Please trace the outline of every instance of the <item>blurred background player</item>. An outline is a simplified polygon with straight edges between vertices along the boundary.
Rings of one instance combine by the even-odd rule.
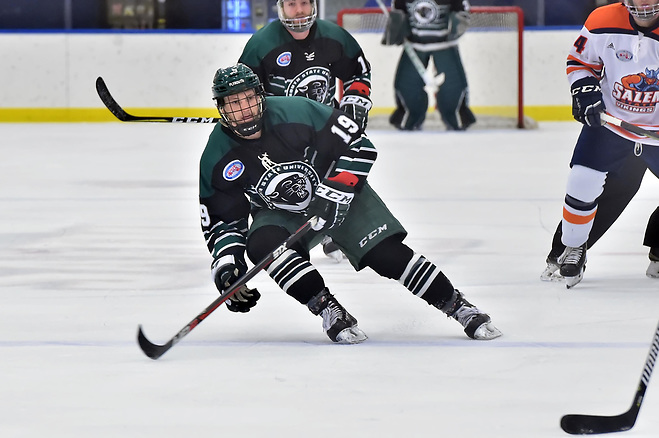
[[[659,141],[639,136],[609,124],[602,126],[601,114],[604,110],[616,117],[654,131],[659,130],[659,117],[656,110],[657,103],[652,98],[659,90],[657,81],[659,69],[659,0],[624,0],[623,2],[600,7],[590,14],[568,57],[567,72],[571,87],[573,103],[573,117],[584,124],[570,163],[571,170],[568,178],[560,237],[565,249],[554,261],[555,253],[550,255],[544,276],[557,265],[568,289],[579,283],[583,277],[589,239],[598,211],[600,196],[607,191],[609,173],[614,178],[627,178],[626,182],[617,182],[606,198],[613,207],[609,208],[608,217],[595,240],[601,235],[622,211],[638,189],[644,166],[629,160],[638,157],[655,175],[659,174]],[[644,244],[650,246],[651,263],[647,271],[648,276],[655,277],[657,267],[657,215],[655,211],[648,224]],[[627,176],[623,168],[639,166]]]
[[[467,80],[458,47],[458,40],[468,28],[470,3],[465,0],[429,0],[421,2],[417,0],[394,0],[390,15],[389,26],[403,28],[387,29],[383,43],[389,45],[403,43],[402,39],[396,38],[388,40],[386,35],[402,35],[411,45],[424,66],[428,66],[431,56],[437,74],[445,74],[444,81],[435,96],[437,109],[447,130],[465,130],[477,120],[468,105],[469,95]],[[421,130],[428,108],[428,95],[424,90],[425,82],[406,51],[403,50],[395,74],[394,85],[396,108],[389,120],[392,125],[401,130]],[[404,14],[404,19],[395,18]]]
[[[371,91],[371,67],[357,41],[343,28],[329,21],[317,19],[317,0],[277,0],[279,20],[273,21],[255,33],[248,41],[238,61],[250,68],[259,78],[264,87],[266,95],[289,96],[302,96],[342,110],[348,114],[365,129],[372,104],[370,97]],[[337,246],[327,239],[323,243],[323,253],[339,262],[343,257]],[[340,101],[336,100],[337,78],[342,82],[342,97]]]
[[[221,292],[247,271],[244,254],[255,264],[276,248],[311,216],[320,218],[312,228],[320,234],[310,233],[284,252],[267,267],[267,272],[280,288],[323,319],[323,329],[334,343],[358,343],[367,339],[357,322],[328,290],[322,276],[309,261],[309,251],[326,234],[332,236],[357,271],[368,267],[383,277],[396,280],[415,295],[459,322],[470,339],[490,340],[502,335],[491,322],[490,317],[468,302],[436,265],[402,243],[407,233],[368,183],[368,174],[377,157],[377,151],[356,122],[340,110],[302,97],[266,96],[258,77],[244,64],[217,70],[213,83],[213,96],[222,118],[210,135],[200,162],[200,205],[202,230],[213,260],[211,267],[216,285]],[[245,287],[227,302],[229,310],[247,312],[257,303],[259,296]],[[370,299],[385,299],[374,294]]]

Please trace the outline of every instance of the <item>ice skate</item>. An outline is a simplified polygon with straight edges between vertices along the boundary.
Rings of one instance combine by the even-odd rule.
[[[586,244],[579,247],[567,247],[558,260],[561,264],[560,273],[564,278],[566,283],[566,287],[570,289],[581,281],[586,267]]]
[[[466,300],[463,295],[456,289],[452,298],[448,301],[437,306],[437,307],[448,316],[458,321],[464,327],[464,331],[470,338],[478,340],[489,340],[494,339],[502,335],[501,331],[496,328],[491,322],[491,318]]]
[[[323,250],[324,254],[328,257],[339,263],[346,258],[342,251],[340,249],[333,241],[330,236],[325,236],[321,243]]]
[[[323,291],[311,299],[307,305],[311,312],[315,315],[320,315],[323,319],[323,328],[327,335],[333,342],[347,344],[354,344],[362,342],[367,339],[366,334],[358,327],[356,319],[346,311],[346,310],[326,288]]]
[[[563,281],[564,279],[560,274],[560,264],[558,260],[562,252],[552,249],[548,255],[546,261],[547,266],[540,276],[541,281]]]
[[[650,278],[655,278],[659,279],[659,248],[651,248],[649,253],[650,263],[646,271],[646,275]]]

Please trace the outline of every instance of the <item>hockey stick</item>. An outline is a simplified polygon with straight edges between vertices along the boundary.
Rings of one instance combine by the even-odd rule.
[[[626,130],[635,134],[647,137],[655,140],[659,140],[659,133],[647,130],[638,126],[625,121],[610,115],[606,113],[602,112],[600,116],[602,121],[606,123],[620,127]]]
[[[96,90],[101,100],[114,116],[121,121],[126,122],[153,122],[176,123],[217,123],[221,118],[203,117],[171,117],[149,116],[135,116],[127,113],[115,100],[110,93],[102,77],[98,77],[96,81]]]
[[[631,429],[635,423],[659,352],[659,324],[655,331],[651,347],[643,369],[642,375],[631,406],[628,411],[622,414],[613,416],[586,415],[580,414],[571,414],[563,416],[560,423],[562,429],[569,434],[597,434],[626,431]]]
[[[432,72],[426,68],[423,64],[415,50],[409,42],[406,39],[403,43],[404,50],[412,62],[418,73],[424,81],[426,90],[429,93],[434,94],[438,91],[440,86],[444,83],[445,78],[445,74],[443,73],[433,76]],[[384,15],[388,18],[389,16],[389,11],[382,1],[384,0],[376,0]]]
[[[287,249],[302,238],[317,223],[318,219],[315,215],[306,222],[294,233],[290,236],[280,245],[237,280],[216,299],[166,343],[162,345],[155,344],[149,341],[143,333],[141,324],[138,327],[138,333],[137,337],[139,346],[148,357],[155,360],[159,358],[191,331],[215,310],[262,270],[268,266]]]

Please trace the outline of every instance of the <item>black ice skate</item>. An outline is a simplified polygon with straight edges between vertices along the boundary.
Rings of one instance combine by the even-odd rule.
[[[331,237],[325,236],[321,243],[324,254],[328,257],[339,263],[346,258],[341,250],[333,241]]]
[[[566,287],[570,289],[581,281],[586,267],[586,244],[579,247],[567,247],[558,260],[561,266],[560,271],[561,276],[565,279]]]
[[[659,248],[654,247],[650,249],[649,255],[650,263],[646,271],[646,275],[650,278],[655,278],[659,279]]]
[[[307,305],[310,311],[315,315],[320,315],[323,319],[323,329],[331,340],[336,343],[353,344],[362,342],[367,339],[366,335],[357,325],[357,320],[351,315],[346,310],[326,288],[310,300]]]
[[[440,303],[437,307],[448,316],[458,321],[464,327],[464,331],[470,338],[478,340],[488,340],[495,339],[503,334],[492,324],[489,316],[467,301],[461,292],[455,290],[451,299],[444,303]]]
[[[563,277],[561,276],[559,271],[561,266],[559,262],[559,257],[562,255],[563,249],[557,249],[553,248],[550,252],[547,257],[546,262],[547,265],[545,269],[542,273],[540,277],[541,281],[562,281]]]

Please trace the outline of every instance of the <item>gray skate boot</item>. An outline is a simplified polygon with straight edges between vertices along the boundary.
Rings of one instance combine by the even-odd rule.
[[[455,319],[464,327],[464,331],[470,338],[478,340],[488,340],[495,339],[503,334],[492,324],[489,316],[481,311],[465,299],[463,295],[456,289],[452,297],[447,301],[436,306],[449,317]]]
[[[346,310],[326,288],[311,299],[307,304],[310,311],[315,315],[320,315],[323,319],[323,328],[327,335],[333,342],[347,344],[353,344],[362,342],[367,339],[366,335],[357,325],[357,320],[351,315]]]
[[[561,266],[560,271],[561,276],[565,279],[566,287],[570,289],[581,281],[586,267],[586,244],[579,247],[567,247],[558,260]]]

